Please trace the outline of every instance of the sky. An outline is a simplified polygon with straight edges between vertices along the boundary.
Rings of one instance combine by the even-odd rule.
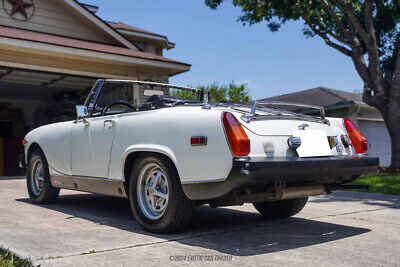
[[[307,38],[300,32],[304,25],[300,22],[292,22],[285,25],[277,32],[270,32],[265,22],[250,26],[243,26],[237,19],[241,12],[240,8],[233,6],[229,0],[225,1],[217,10],[212,10],[205,5],[203,0],[148,0],[144,1],[132,0],[80,0],[84,3],[99,6],[99,11],[97,15],[106,20],[117,22],[121,22],[153,32],[167,36],[170,41],[176,43],[176,48],[164,52],[165,57],[191,64],[191,71],[170,78],[170,83],[188,86],[206,85],[216,82],[220,84],[234,83],[247,83],[252,99],[260,99],[312,88],[320,86],[351,92],[358,91],[363,88],[362,82],[355,70],[350,58],[327,46],[319,37]]]

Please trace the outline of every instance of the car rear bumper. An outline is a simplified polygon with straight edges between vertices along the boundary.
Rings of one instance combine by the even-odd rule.
[[[352,180],[363,174],[376,172],[379,164],[379,159],[360,155],[355,156],[337,157],[301,158],[286,159],[278,158],[273,159],[241,158],[235,158],[233,161],[233,167],[227,179],[231,181],[246,182],[253,184],[270,184],[276,181],[284,181],[287,183],[327,183],[334,182],[338,183]]]
[[[379,164],[379,159],[360,155],[354,156],[321,157],[309,158],[295,158],[291,159],[287,158],[252,158],[246,157],[234,158],[232,170],[225,181],[221,182],[186,184],[183,185],[184,192],[189,198],[194,200],[215,198],[227,194],[236,188],[244,187],[257,186],[273,187],[280,186],[296,186],[322,184],[342,184],[353,180],[364,174],[377,172]]]

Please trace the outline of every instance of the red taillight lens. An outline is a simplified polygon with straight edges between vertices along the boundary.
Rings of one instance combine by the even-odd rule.
[[[222,120],[224,125],[225,130],[230,146],[232,152],[235,157],[243,156],[247,156],[250,152],[250,141],[247,135],[239,122],[234,115],[228,112],[224,112],[222,116]]]
[[[344,124],[354,148],[357,153],[363,153],[367,152],[368,148],[368,142],[361,133],[358,129],[352,122],[352,121],[348,119],[344,119]]]

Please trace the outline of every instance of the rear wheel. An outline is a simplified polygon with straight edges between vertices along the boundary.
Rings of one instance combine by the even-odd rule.
[[[33,202],[38,203],[49,203],[54,201],[58,197],[60,189],[53,187],[51,184],[47,161],[44,155],[41,150],[37,149],[31,155],[29,159],[27,175],[27,187],[30,198]]]
[[[303,198],[299,198],[282,200],[278,201],[267,201],[259,203],[253,203],[253,205],[259,213],[260,212],[264,216],[268,218],[284,218],[293,216],[300,212],[305,206],[308,200],[308,196]]]
[[[193,203],[187,198],[182,189],[179,177],[173,164],[169,161],[160,156],[154,155],[148,155],[138,159],[131,172],[129,191],[129,195],[132,208],[135,217],[137,221],[142,227],[148,231],[158,233],[169,233],[177,231],[187,225],[191,218]]]

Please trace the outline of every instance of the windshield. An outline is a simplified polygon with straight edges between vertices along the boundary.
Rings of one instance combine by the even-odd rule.
[[[164,107],[187,104],[203,103],[197,100],[207,101],[207,97],[202,90],[193,88],[157,83],[141,81],[106,80],[99,80],[94,87],[85,103],[87,105],[90,115],[95,117],[122,113],[127,112],[141,111]],[[184,92],[179,94],[176,92]]]

